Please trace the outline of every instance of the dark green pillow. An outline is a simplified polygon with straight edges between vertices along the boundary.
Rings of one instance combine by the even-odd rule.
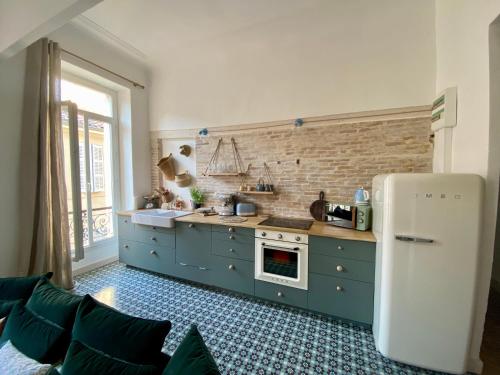
[[[23,302],[17,302],[9,315],[3,332],[0,338],[0,345],[10,340],[15,347],[21,352],[27,356],[41,363],[56,363],[64,358],[67,346],[64,345],[66,335],[64,329],[56,324],[45,319],[32,312],[24,306]]]
[[[14,303],[20,300],[27,300],[31,295],[37,283],[42,279],[50,279],[52,276],[52,272],[40,276],[18,277],[0,278],[0,319],[8,315]]]
[[[54,286],[51,282],[46,279],[42,279],[37,284],[33,292],[26,305],[30,310],[48,320],[70,331],[72,328],[78,307],[83,298],[82,296],[75,295],[67,291]]]
[[[163,372],[163,375],[216,375],[220,373],[216,364],[209,350],[205,344],[202,337],[197,329],[196,325],[191,325],[190,329],[172,356],[167,366]]]
[[[90,296],[86,294],[78,309],[72,333],[72,339],[78,341],[95,350],[103,352],[112,357],[136,364],[158,364],[162,360],[161,351],[165,338],[171,327],[170,321],[159,321],[139,318],[124,314],[106,305],[99,303]]]
[[[91,348],[73,339],[70,345],[60,372],[65,375],[79,375],[83,374],[90,375],[95,374],[118,375],[157,375],[161,372],[155,365],[143,365],[135,364],[118,359]]]

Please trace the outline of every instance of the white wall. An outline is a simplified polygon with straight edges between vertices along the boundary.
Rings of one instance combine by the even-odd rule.
[[[10,57],[32,43],[40,37],[52,31],[61,26],[77,15],[103,0],[0,0],[0,56]]]
[[[471,1],[463,0],[436,0],[436,35],[437,57],[436,92],[451,86],[458,86],[458,113],[457,126],[454,130],[453,138],[452,171],[480,174],[487,179],[483,240],[480,258],[475,320],[470,352],[470,361],[471,369],[476,371],[480,368],[479,353],[482,337],[491,274],[495,229],[496,207],[498,192],[498,181],[500,157],[499,150],[500,140],[497,122],[490,130],[489,61],[488,32],[490,23],[500,14],[500,0]]]
[[[2,176],[0,184],[0,206],[4,212],[0,217],[0,277],[16,275],[17,268],[18,224],[20,220],[18,207],[21,196],[19,195],[22,167],[19,162],[20,152],[24,75],[26,52],[24,51],[11,58],[0,62],[0,112],[2,116],[0,123],[1,136],[0,141],[0,176]]]
[[[173,50],[165,50],[161,65],[153,67],[151,101],[151,130],[193,128],[289,119],[291,118],[430,104],[435,93],[435,64],[434,1],[357,0],[324,2],[322,7],[308,7],[294,12],[286,11],[281,17],[265,21],[239,30]]]

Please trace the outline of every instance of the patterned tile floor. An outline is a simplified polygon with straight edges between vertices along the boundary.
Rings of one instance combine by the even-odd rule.
[[[76,293],[81,294],[88,293],[125,313],[146,318],[171,320],[173,328],[165,340],[164,351],[171,355],[180,342],[191,323],[196,323],[223,374],[436,374],[429,371],[401,364],[384,358],[376,351],[371,330],[333,319],[289,307],[262,301],[220,290],[174,279],[113,263],[77,277]]]

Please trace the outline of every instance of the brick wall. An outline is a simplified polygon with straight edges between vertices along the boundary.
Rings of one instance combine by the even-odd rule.
[[[432,172],[432,145],[429,140],[431,122],[428,117],[409,119],[336,124],[324,124],[320,126],[304,126],[296,129],[291,126],[286,128],[272,128],[248,131],[226,132],[222,135],[224,144],[220,158],[231,164],[232,156],[229,138],[234,137],[244,163],[252,165],[246,183],[255,186],[259,177],[264,177],[263,163],[266,162],[270,168],[276,194],[271,196],[255,196],[240,194],[240,200],[257,203],[259,213],[295,217],[309,217],[309,206],[318,196],[320,190],[324,190],[327,201],[351,203],[355,189],[362,186],[370,190],[372,178],[378,174],[397,172]],[[196,140],[197,184],[207,195],[207,205],[218,205],[213,194],[217,192],[237,192],[241,183],[240,177],[211,177],[202,175],[220,137],[215,135]],[[153,163],[161,153],[153,156]]]

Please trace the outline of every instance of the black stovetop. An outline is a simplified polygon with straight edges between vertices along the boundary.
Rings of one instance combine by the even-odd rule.
[[[312,220],[302,219],[295,219],[283,217],[271,217],[259,223],[259,225],[294,229],[307,230],[310,228],[313,222]]]

